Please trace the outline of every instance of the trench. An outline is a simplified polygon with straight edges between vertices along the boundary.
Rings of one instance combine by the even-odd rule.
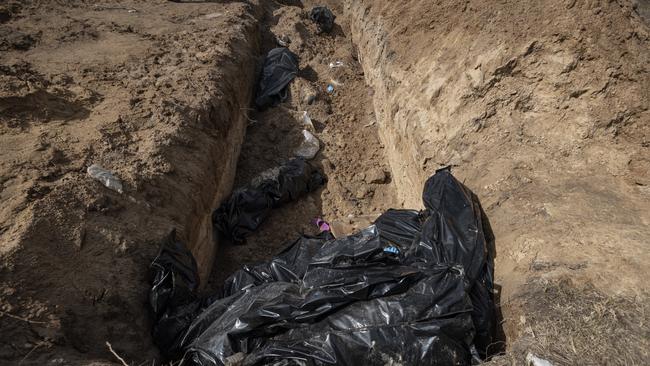
[[[308,115],[314,127],[309,129],[320,141],[320,151],[310,162],[327,176],[327,181],[321,188],[274,210],[256,231],[248,236],[244,244],[236,245],[211,234],[210,214],[200,214],[194,221],[200,234],[190,242],[199,264],[205,292],[216,291],[227,277],[243,266],[269,260],[302,234],[316,235],[319,231],[313,220],[322,218],[346,234],[368,226],[381,213],[391,208],[420,209],[423,184],[428,175],[423,175],[419,167],[408,164],[403,155],[408,138],[381,123],[388,117],[384,107],[389,96],[373,87],[383,87],[382,70],[372,68],[385,55],[369,53],[369,41],[361,35],[368,31],[358,24],[356,28],[347,23],[351,20],[362,23],[350,6],[338,1],[328,4],[338,16],[332,33],[317,34],[316,26],[303,15],[313,4],[304,1],[301,7],[264,1],[257,10],[260,27],[259,65],[268,51],[278,46],[277,38],[287,36],[290,41],[288,48],[299,57],[299,73],[289,86],[288,99],[279,105],[263,111],[255,110],[253,102],[243,115],[245,131],[236,164],[229,164],[233,190],[244,186],[264,172],[280,165],[290,159],[301,142],[304,116]],[[498,329],[500,342],[490,353],[501,351],[505,342],[503,331]],[[213,199],[213,207],[226,197],[221,190]],[[381,33],[370,33],[375,42],[381,42]],[[367,46],[360,48],[356,45],[362,40]],[[327,85],[332,85],[334,90],[328,92]],[[209,245],[213,239],[217,245]]]
[[[252,7],[241,19],[229,18],[237,35],[214,65],[227,75],[217,81],[188,117],[196,122],[180,129],[178,142],[187,149],[169,148],[169,163],[179,171],[161,173],[151,192],[153,206],[147,205],[146,217],[158,203],[165,211],[146,234],[167,231],[169,226],[179,226],[181,240],[187,243],[197,260],[204,292],[211,293],[235,270],[247,264],[268,260],[301,234],[316,234],[315,218],[322,218],[349,231],[362,227],[388,208],[420,208],[423,183],[441,165],[460,167],[453,173],[478,195],[498,225],[497,243],[502,252],[496,277],[504,292],[495,294],[498,307],[502,296],[504,313],[498,315],[499,324],[508,319],[508,347],[517,352],[517,341],[537,338],[530,325],[550,320],[551,327],[583,317],[571,297],[583,290],[567,293],[566,315],[546,311],[556,303],[554,296],[545,296],[547,279],[568,273],[590,280],[594,273],[581,270],[592,263],[600,283],[629,289],[640,282],[636,273],[609,276],[618,265],[628,270],[642,264],[642,238],[612,236],[610,232],[629,231],[643,238],[643,195],[627,192],[629,187],[609,176],[610,170],[625,172],[617,163],[602,169],[572,164],[583,157],[600,157],[598,150],[585,155],[563,150],[567,140],[572,148],[593,147],[615,152],[611,145],[575,141],[580,130],[571,131],[561,140],[540,130],[555,124],[523,124],[559,116],[556,112],[523,117],[534,109],[533,87],[551,92],[543,99],[568,109],[564,98],[577,99],[588,89],[572,90],[556,82],[558,73],[566,77],[576,66],[578,58],[563,66],[564,56],[577,42],[559,46],[546,35],[533,34],[541,25],[527,29],[527,36],[506,37],[506,44],[524,51],[496,49],[486,39],[503,33],[482,31],[489,26],[518,25],[504,7],[482,7],[493,13],[472,16],[461,2],[444,11],[421,14],[426,2],[413,3],[407,11],[393,11],[401,4],[368,0],[323,0],[338,17],[331,34],[318,34],[305,14],[318,2],[293,0],[223,1]],[[137,266],[142,274],[153,254],[153,246],[127,253],[106,251],[98,261],[90,245],[78,256],[89,269],[83,278],[92,278],[82,302],[72,295],[82,291],[74,286],[51,291],[76,273],[54,259],[55,266],[33,266],[33,258],[52,258],[50,246],[30,245],[15,277],[39,278],[25,287],[29,291],[51,287],[40,298],[50,298],[65,314],[63,328],[68,346],[84,353],[84,357],[111,357],[101,344],[110,337],[118,348],[145,358],[155,352],[144,332],[142,296],[149,284],[141,275],[136,289],[130,281],[116,281],[114,292],[130,290],[96,305],[95,289],[103,299],[106,289],[91,277],[132,279],[130,266]],[[210,214],[232,191],[293,156],[294,149],[300,142],[305,112],[310,118],[322,149],[312,161],[329,179],[323,187],[276,210],[242,246],[215,239]],[[291,40],[288,46],[300,58],[300,75],[290,84],[289,99],[275,108],[256,112],[251,100],[264,55],[277,45],[276,37],[285,35]],[[548,336],[556,345],[570,344],[578,360],[594,345],[592,333],[575,348],[572,331],[591,327],[573,324],[574,329],[558,329],[572,338]],[[573,244],[566,245],[567,239],[585,236],[592,241],[604,232],[625,262],[609,260],[609,245],[583,245],[579,254]],[[532,300],[543,299],[536,308],[516,308],[520,289],[533,269],[545,283],[523,294]],[[534,82],[510,76],[518,61],[521,69],[541,76]],[[588,104],[611,99],[603,108],[627,104],[605,93]],[[627,112],[618,114],[606,127],[625,128]],[[603,321],[606,331],[595,332],[623,340],[631,333],[609,332],[612,327]],[[575,81],[591,69],[581,63],[578,71],[567,81]],[[595,123],[583,137],[585,141],[603,131]],[[610,211],[622,198],[638,203]],[[554,178],[557,167],[571,167],[561,179]],[[641,222],[627,219],[629,212],[639,212]],[[499,345],[490,354],[504,347],[506,339],[502,330]],[[112,245],[114,237],[101,238],[99,245]],[[596,310],[600,308],[600,295],[593,297]],[[583,112],[568,110],[570,116],[581,117]],[[618,90],[608,80],[598,94],[608,87]],[[52,226],[37,226],[44,235]],[[145,209],[134,200],[129,208]],[[78,235],[83,242],[87,230],[81,229]],[[645,187],[646,178],[633,183]],[[621,344],[610,342],[609,352]],[[209,3],[214,1],[178,1],[190,3]],[[26,358],[35,348],[21,352]],[[107,327],[82,326],[106,323]],[[19,323],[26,333],[35,332]],[[591,173],[603,171],[596,180]],[[604,231],[592,230],[601,224]],[[603,216],[591,218],[593,211]],[[186,163],[192,169],[179,169]],[[430,4],[436,11],[440,4]]]
[[[273,210],[270,217],[254,233],[247,237],[245,245],[218,245],[213,272],[209,280],[211,285],[218,285],[231,273],[246,264],[268,260],[300,234],[316,234],[318,229],[312,220],[321,218],[345,230],[369,224],[370,220],[389,208],[401,207],[397,202],[395,186],[379,135],[373,107],[371,91],[364,82],[364,72],[358,58],[355,46],[339,24],[330,34],[315,34],[315,26],[301,17],[301,8],[267,4],[264,12],[261,56],[277,46],[277,36],[288,36],[291,41],[289,48],[300,58],[300,73],[289,86],[289,97],[284,103],[263,111],[251,111],[245,137],[237,164],[234,188],[242,187],[265,171],[280,165],[292,157],[302,138],[304,113],[312,120],[313,128],[307,127],[320,141],[320,152],[309,162],[327,175],[327,182],[322,188],[286,205]],[[334,91],[330,93],[326,89],[328,84],[334,85]]]

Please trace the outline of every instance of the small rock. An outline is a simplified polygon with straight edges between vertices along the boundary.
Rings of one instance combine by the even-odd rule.
[[[308,104],[312,104],[317,98],[317,91],[309,86],[306,86],[302,91],[303,99],[302,99],[304,103]]]
[[[367,183],[382,184],[386,182],[387,176],[386,172],[382,169],[378,168],[373,168],[367,172],[365,176],[365,180]]]
[[[85,240],[86,234],[86,230],[85,225],[82,224],[82,225],[74,230],[74,244],[77,249],[80,250],[82,249]]]
[[[283,34],[275,38],[278,44],[279,45],[283,47],[288,47],[288,46],[291,42],[291,41],[290,37],[285,34]]]
[[[221,17],[224,14],[219,12],[213,12],[215,13],[211,13],[204,15],[205,20],[206,19],[213,19]]]
[[[361,186],[357,191],[355,197],[358,199],[362,199],[368,195],[370,191],[368,187],[366,186]]]
[[[115,248],[114,252],[118,255],[122,255],[126,254],[129,249],[130,249],[131,245],[130,246],[131,243],[126,240],[122,240],[119,245]]]
[[[323,159],[322,162],[323,167],[330,170],[334,170],[335,169],[335,165],[328,159]]]
[[[196,59],[201,62],[201,63],[206,64],[213,60],[215,57],[213,53],[208,51],[204,52],[197,52],[195,55]]]
[[[92,212],[94,211],[103,212],[107,211],[111,205],[111,202],[110,197],[106,196],[107,195],[102,195],[91,202],[87,204],[86,209],[87,211]]]

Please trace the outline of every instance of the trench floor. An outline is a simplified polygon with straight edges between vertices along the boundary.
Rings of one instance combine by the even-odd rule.
[[[249,237],[244,245],[221,244],[217,252],[215,265],[208,286],[218,286],[230,274],[244,265],[267,260],[303,233],[316,235],[317,229],[312,219],[322,218],[349,230],[388,209],[402,207],[397,201],[389,167],[385,159],[383,147],[378,136],[372,101],[373,90],[365,84],[363,71],[346,25],[338,20],[333,32],[319,34],[316,25],[301,14],[311,7],[302,8],[274,4],[265,9],[262,55],[277,46],[276,37],[288,36],[291,41],[288,48],[300,58],[300,74],[290,85],[290,97],[283,103],[262,112],[251,112],[245,139],[238,162],[235,188],[246,185],[249,181],[267,169],[275,167],[293,156],[293,151],[301,142],[304,112],[309,116],[314,127],[311,131],[320,141],[321,149],[311,163],[321,168],[329,180],[322,188],[282,207],[273,210],[271,216]],[[341,67],[330,67],[330,63],[343,62]],[[328,83],[334,86],[334,92],[327,92]],[[309,95],[315,95],[316,99],[308,104]]]

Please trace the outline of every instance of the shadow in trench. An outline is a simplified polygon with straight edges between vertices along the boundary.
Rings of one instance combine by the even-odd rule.
[[[504,323],[503,318],[504,320],[501,304],[501,300],[502,286],[495,284],[494,287],[494,299],[496,312],[495,315],[496,326],[495,335],[495,339],[493,343],[488,346],[487,350],[488,359],[494,356],[502,354],[506,351],[507,339],[503,325]]]
[[[493,282],[493,289],[492,293],[494,305],[494,337],[491,343],[486,346],[484,350],[479,350],[479,352],[485,355],[488,360],[494,356],[501,354],[506,350],[506,336],[503,327],[503,317],[501,303],[501,292],[502,288],[500,285]],[[494,268],[494,260],[497,256],[496,245],[496,240],[489,219],[482,206],[478,204],[482,219],[482,225],[487,247],[488,255],[488,259],[486,265],[489,270],[493,272]]]

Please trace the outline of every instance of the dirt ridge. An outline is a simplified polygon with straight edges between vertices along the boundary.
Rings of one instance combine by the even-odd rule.
[[[1,241],[2,259],[0,292],[1,328],[0,363],[44,364],[53,358],[72,363],[87,363],[94,359],[112,360],[104,342],[108,341],[129,361],[155,358],[145,304],[148,285],[147,270],[161,239],[174,227],[197,254],[204,277],[210,272],[214,250],[209,219],[212,208],[231,190],[237,156],[243,139],[252,92],[259,44],[258,6],[247,4],[176,4],[162,1],[149,3],[122,1],[112,6],[98,6],[81,2],[60,3],[12,2],[10,20],[3,25],[2,38],[17,30],[32,35],[33,44],[12,48],[2,55],[2,88],[0,96],[2,192]],[[110,191],[86,175],[86,166],[96,162],[116,174],[124,182],[125,194]]]
[[[547,309],[533,305],[532,298],[546,296],[545,290],[529,291],[543,282],[541,288],[554,289],[558,286],[571,295],[561,299],[597,296],[613,304],[610,310],[624,315],[615,332],[639,332],[632,324],[647,323],[646,300],[650,291],[644,276],[650,269],[646,238],[650,235],[649,187],[650,85],[648,70],[650,34],[647,21],[639,14],[644,2],[624,1],[540,1],[533,4],[510,1],[486,5],[475,2],[427,1],[414,0],[397,4],[389,1],[344,1],[345,13],[349,15],[353,39],[359,48],[367,82],[374,90],[374,109],[400,198],[409,206],[418,205],[421,198],[410,188],[419,186],[436,168],[450,164],[455,174],[480,197],[497,237],[496,276],[509,346],[522,363],[527,348],[516,344],[536,344],[535,333],[554,341],[545,344],[548,357],[560,364],[641,363],[648,358],[646,338],[619,348],[602,333],[592,338],[580,328],[552,329]],[[576,313],[592,314],[595,304],[559,304],[555,318],[574,317]],[[577,347],[550,352],[549,345],[571,344],[573,338]],[[576,350],[598,344],[589,356]]]

